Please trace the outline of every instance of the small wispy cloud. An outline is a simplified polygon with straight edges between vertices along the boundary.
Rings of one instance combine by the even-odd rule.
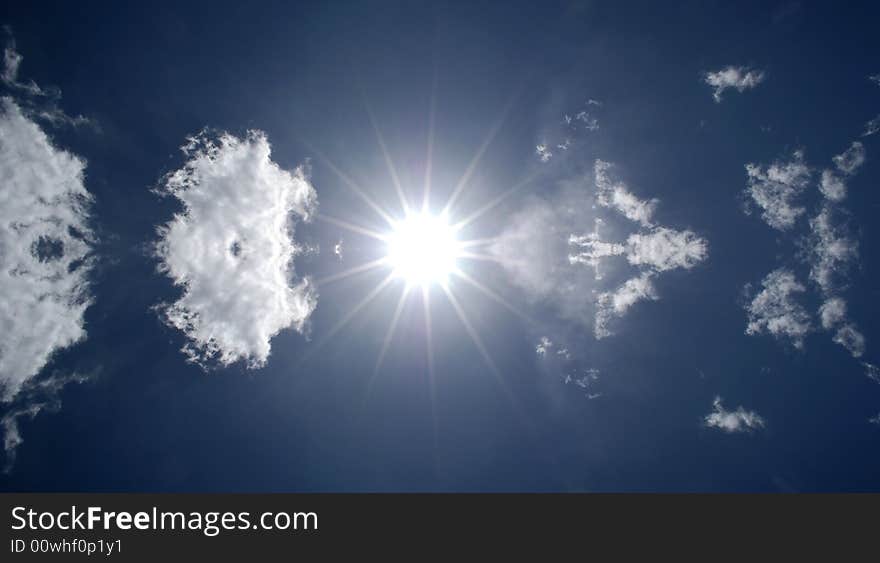
[[[717,71],[704,73],[703,79],[706,84],[714,88],[713,97],[716,103],[721,103],[724,92],[729,89],[734,89],[741,93],[748,89],[754,88],[764,81],[766,75],[763,71],[751,69],[747,67],[739,66],[729,66]]]
[[[539,158],[540,162],[545,163],[549,162],[553,156],[553,154],[547,144],[537,144],[535,151]]]
[[[303,167],[288,172],[272,161],[270,145],[264,133],[252,130],[243,140],[224,132],[215,139],[206,133],[190,138],[182,149],[188,159],[184,166],[164,177],[157,193],[175,197],[183,204],[183,210],[158,230],[160,237],[155,249],[162,270],[183,290],[177,302],[159,306],[162,317],[168,325],[181,331],[188,339],[182,350],[190,360],[204,366],[213,359],[223,366],[242,360],[250,367],[264,366],[270,352],[270,340],[280,331],[291,326],[301,331],[316,305],[317,295],[308,278],[293,281],[292,261],[301,250],[293,238],[293,217],[308,221],[316,205],[317,197]]]
[[[594,327],[594,334],[597,339],[605,338],[613,334],[609,327],[611,320],[624,316],[631,307],[642,300],[657,300],[659,297],[653,283],[653,273],[644,271],[641,275],[630,279],[614,290],[600,293],[596,299],[597,308]]]
[[[704,423],[706,427],[717,428],[727,433],[737,433],[748,432],[763,428],[766,425],[764,420],[756,411],[749,411],[741,406],[732,411],[726,409],[723,405],[722,398],[717,395],[713,401],[713,411],[704,417]]]
[[[540,338],[539,342],[536,346],[536,354],[540,357],[546,357],[547,353],[553,348],[553,343],[548,337],[544,336]]]
[[[7,39],[3,54],[3,67],[0,73],[0,80],[16,97],[21,98],[18,102],[24,112],[28,117],[46,122],[54,126],[67,125],[73,126],[88,125],[98,129],[97,123],[81,115],[70,116],[57,105],[61,97],[61,91],[57,88],[40,86],[32,80],[23,81],[19,78],[20,68],[24,59],[17,49],[15,39],[9,26],[4,26],[3,30]],[[32,103],[33,98],[38,102]]]
[[[874,118],[866,122],[862,136],[864,137],[873,135],[880,131],[880,114]]]
[[[61,390],[69,384],[74,383],[78,384],[88,381],[93,376],[77,373],[62,375],[57,373],[45,378],[28,380],[0,419],[0,426],[3,432],[3,441],[5,462],[2,469],[6,473],[10,472],[16,460],[17,449],[24,441],[20,427],[20,419],[32,419],[42,412],[57,412],[61,407]]]
[[[626,184],[621,181],[613,181],[609,173],[612,167],[611,163],[597,159],[594,164],[594,175],[597,193],[597,203],[604,207],[615,209],[629,219],[639,223],[644,226],[651,226],[652,217],[658,203],[657,199],[642,200],[631,192]]]
[[[781,267],[767,275],[762,282],[762,288],[746,307],[748,318],[746,334],[753,335],[765,333],[775,337],[788,340],[797,348],[803,347],[805,337],[811,329],[810,317],[802,305],[795,299],[797,295],[806,292],[806,287],[797,281],[793,272]]]

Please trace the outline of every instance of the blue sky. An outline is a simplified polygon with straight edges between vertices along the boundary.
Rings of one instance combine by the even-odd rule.
[[[876,296],[878,137],[870,122],[880,114],[877,9],[869,3],[623,3],[350,3],[195,3],[186,7],[43,4],[8,5],[0,13],[6,32],[1,145],[4,175],[2,318],[8,328],[0,352],[5,443],[3,490],[132,491],[876,491],[880,486],[880,384]],[[405,280],[393,279],[362,308],[357,307],[389,274],[388,266],[350,272],[385,255],[383,237],[392,229],[366,199],[397,219],[404,216],[395,183],[417,209],[429,177],[431,211],[437,213],[461,185],[448,216],[452,224],[482,212],[459,231],[459,239],[481,241],[457,261],[469,280],[452,274],[449,288],[467,323],[438,284],[429,284],[430,344],[420,287],[413,288],[395,316]]]

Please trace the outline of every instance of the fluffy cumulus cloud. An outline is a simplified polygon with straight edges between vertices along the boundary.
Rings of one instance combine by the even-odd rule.
[[[608,325],[614,318],[621,317],[635,304],[644,300],[655,300],[659,298],[652,280],[653,273],[645,272],[639,276],[630,279],[612,291],[600,293],[597,298],[597,308],[594,327],[595,338],[604,338],[613,334]]]
[[[293,260],[300,248],[293,239],[294,218],[309,220],[318,198],[303,167],[288,172],[272,161],[269,142],[262,132],[252,131],[243,139],[224,133],[213,139],[207,132],[191,138],[183,150],[188,159],[184,166],[164,177],[158,193],[176,197],[184,208],[159,230],[160,239],[156,247],[161,269],[183,292],[176,302],[159,306],[160,313],[168,324],[184,333],[188,340],[182,349],[190,360],[205,366],[215,361],[224,366],[242,360],[250,367],[264,366],[270,353],[270,339],[288,326],[302,331],[316,304],[317,295],[309,279],[294,279]]]
[[[644,226],[650,226],[653,214],[658,203],[657,199],[643,200],[631,193],[625,183],[612,180],[609,173],[612,166],[610,163],[600,160],[596,160],[594,166],[594,175],[597,193],[597,204],[616,210],[627,218]]]
[[[705,83],[713,88],[713,97],[716,103],[720,103],[724,92],[729,89],[734,89],[740,92],[754,88],[764,81],[765,75],[763,71],[751,69],[741,66],[729,66],[720,70],[713,72],[706,72],[703,77]]]
[[[719,429],[727,433],[735,433],[748,432],[762,428],[766,425],[764,419],[754,411],[748,411],[741,406],[734,410],[727,410],[723,405],[721,397],[715,397],[713,404],[713,411],[704,417],[704,423],[707,427]]]
[[[788,161],[776,161],[767,166],[752,163],[746,164],[747,180],[746,194],[760,210],[762,219],[770,226],[779,230],[789,230],[806,210],[796,202],[809,184],[812,173],[804,161],[803,151],[795,151]]]
[[[823,171],[819,187],[822,194],[829,200],[833,202],[839,202],[845,199],[847,191],[845,177],[853,175],[865,162],[865,151],[863,143],[856,141],[844,152],[831,158],[837,171],[827,169]]]
[[[764,333],[790,341],[795,347],[801,348],[805,337],[811,329],[810,317],[802,305],[795,299],[797,295],[806,291],[805,286],[798,282],[793,272],[781,267],[767,275],[762,282],[762,288],[746,307],[748,317],[747,334],[752,335]]]
[[[92,238],[88,225],[88,214],[91,198],[83,183],[84,161],[71,153],[55,147],[39,125],[27,117],[12,98],[1,98],[0,103],[0,175],[3,179],[3,188],[0,192],[0,325],[3,335],[0,341],[0,387],[2,401],[10,401],[26,382],[37,375],[50,360],[54,353],[85,338],[84,314],[91,301],[88,281]]]

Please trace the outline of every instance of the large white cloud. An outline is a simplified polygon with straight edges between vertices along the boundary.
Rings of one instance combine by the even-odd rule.
[[[301,250],[293,239],[294,217],[308,221],[317,203],[317,197],[303,167],[288,172],[271,160],[270,145],[264,133],[252,130],[244,139],[225,133],[214,138],[203,132],[182,148],[188,159],[184,166],[165,177],[158,192],[176,197],[183,205],[183,210],[159,230],[160,239],[156,247],[161,269],[182,289],[182,295],[176,302],[159,306],[162,316],[169,325],[182,331],[188,340],[182,350],[190,360],[205,366],[214,361],[226,365],[242,360],[250,367],[264,366],[270,353],[270,339],[286,327],[302,330],[316,304],[317,294],[309,279],[294,279],[293,258]]]
[[[796,295],[806,291],[805,286],[798,282],[793,272],[781,267],[767,275],[762,282],[762,289],[746,307],[748,322],[746,333],[752,335],[766,333],[778,338],[788,339],[795,347],[801,348],[805,337],[811,330],[810,318],[803,306],[795,300]]]
[[[26,116],[12,98],[1,98],[0,103],[0,177],[4,178],[0,196],[0,353],[0,396],[4,402],[11,400],[26,382],[40,372],[55,352],[86,338],[83,315],[91,301],[88,282],[91,232],[88,227],[88,209],[92,198],[83,184],[84,161],[75,155],[55,147],[40,126]]]
[[[795,151],[789,161],[776,161],[765,167],[751,162],[745,166],[748,178],[746,193],[761,211],[761,216],[768,225],[779,230],[789,230],[801,215],[805,213],[805,208],[797,204],[796,200],[807,187],[811,176],[809,167],[805,164],[802,151]]]
[[[750,69],[742,66],[728,66],[718,71],[712,72],[706,72],[703,77],[706,84],[714,88],[713,97],[716,103],[720,103],[724,92],[728,89],[734,89],[741,93],[748,89],[752,89],[764,81],[765,75],[763,71]]]
[[[704,423],[707,427],[714,427],[728,433],[747,432],[765,427],[765,422],[763,418],[754,411],[748,411],[741,406],[732,411],[726,409],[723,405],[721,397],[716,397],[713,402],[713,412],[705,416]]]

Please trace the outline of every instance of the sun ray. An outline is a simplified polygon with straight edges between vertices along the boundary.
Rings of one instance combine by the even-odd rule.
[[[308,144],[310,150],[316,154],[341,180],[372,209],[391,226],[393,227],[394,221],[391,215],[369,197],[363,189],[341,170],[326,156],[318,149]]]
[[[514,94],[510,99],[503,109],[498,118],[489,131],[485,139],[466,168],[464,173],[450,196],[443,210],[443,214],[448,214],[466,186],[481,160],[484,154],[507,119],[507,117],[518,95]]]
[[[460,230],[468,225],[499,205],[506,199],[524,187],[530,184],[535,178],[540,170],[536,169],[534,172],[481,207],[460,221],[453,225],[454,230]]]
[[[486,261],[493,262],[501,264],[509,263],[509,261],[497,256],[490,255],[471,252],[460,252],[457,257],[460,258],[475,260],[480,261]]]
[[[438,420],[436,412],[436,393],[434,367],[431,312],[430,307],[430,295],[427,287],[422,287],[422,297],[424,313],[426,345],[426,357],[428,370],[429,399],[431,406],[433,441],[434,450],[436,453],[438,446],[439,435],[438,426]]]
[[[383,257],[348,269],[344,271],[321,278],[315,282],[319,287],[335,281],[347,278],[357,274],[365,272],[378,268],[386,263],[387,259]]]
[[[468,248],[490,244],[497,241],[499,239],[496,237],[488,237],[490,238],[475,239],[464,241],[458,243],[459,248]]]
[[[316,217],[320,220],[327,222],[354,232],[368,236],[384,242],[387,240],[387,236],[375,231],[322,213],[318,213]]]
[[[398,175],[387,147],[369,104],[364,101],[367,113],[378,143],[383,154],[384,159],[405,215],[409,213],[409,205]]]
[[[427,145],[427,153],[425,171],[425,181],[422,207],[424,212],[430,208],[430,196],[432,177],[433,155],[434,131],[435,125],[436,103],[436,93],[438,78],[437,72],[435,67],[432,81],[431,92],[429,107],[429,115]]]
[[[390,274],[356,305],[339,321],[326,333],[303,355],[297,365],[302,365],[314,356],[341,330],[354,318],[359,311],[365,307],[386,287],[394,280],[393,274]]]
[[[536,323],[533,319],[518,309],[491,289],[482,284],[462,270],[457,268],[452,273],[503,306],[523,320],[531,324]]]
[[[373,372],[368,381],[362,404],[362,409],[368,404],[372,396],[373,385],[378,376],[379,371],[385,355],[393,338],[394,333],[406,301],[410,289],[409,286],[404,286],[388,329]]]
[[[393,338],[394,333],[405,304],[410,289],[409,285],[405,285],[401,293],[401,295],[392,318],[376,363],[374,371],[374,377],[379,370],[383,362],[385,356]],[[372,377],[371,379],[371,386],[372,384]]]
[[[520,417],[524,424],[530,431],[535,432],[535,427],[533,421],[529,418],[527,414],[520,406],[515,396],[512,391],[488,353],[477,333],[457,299],[448,287],[443,287],[445,293],[457,315],[492,373],[498,385],[504,394],[510,405],[512,410]]]

